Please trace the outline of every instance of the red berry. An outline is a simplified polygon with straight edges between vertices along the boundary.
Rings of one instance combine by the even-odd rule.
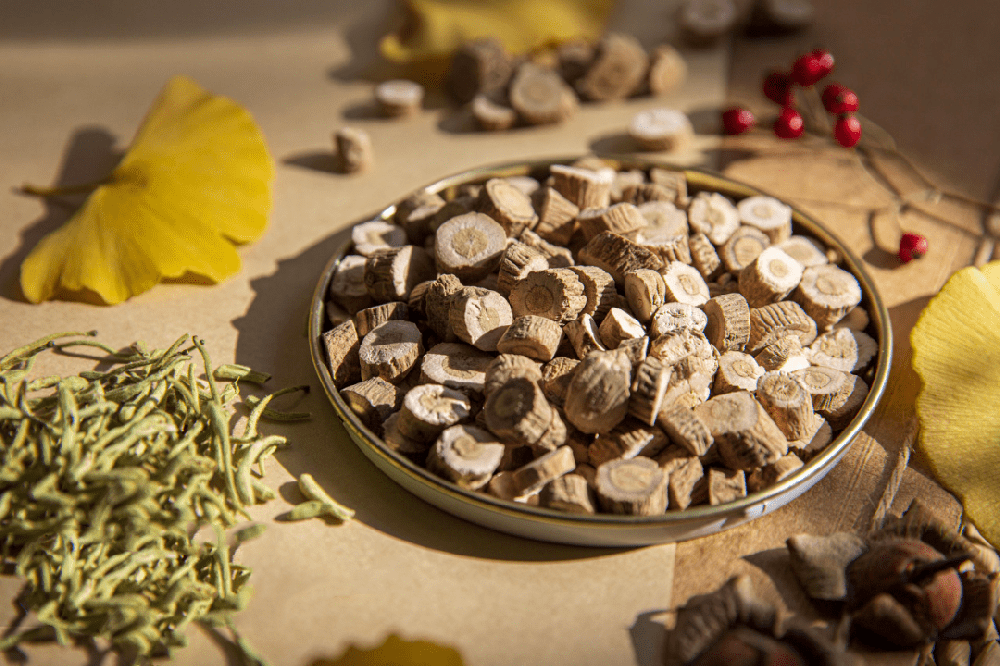
[[[846,148],[850,148],[857,144],[861,137],[862,129],[860,122],[856,117],[850,114],[840,114],[834,128],[834,136],[837,142],[842,146]]]
[[[859,107],[859,101],[857,95],[850,89],[838,83],[833,83],[825,87],[822,93],[822,102],[828,113],[835,114],[847,113],[857,111]]]
[[[791,76],[793,82],[802,86],[809,86],[813,85],[832,71],[834,66],[834,58],[830,52],[822,49],[817,49],[799,57],[793,65]]]
[[[736,135],[741,134],[753,128],[756,124],[756,119],[752,112],[746,109],[739,107],[732,107],[723,112],[722,116],[724,131],[726,135]]]
[[[802,135],[804,128],[804,123],[801,115],[794,109],[785,107],[780,113],[774,123],[774,134],[780,138],[789,139],[797,138]]]
[[[762,88],[764,96],[782,107],[792,106],[794,100],[794,95],[791,78],[787,73],[777,71],[773,71],[764,79]]]
[[[906,263],[914,259],[919,259],[926,255],[928,248],[928,244],[927,240],[923,235],[910,233],[905,233],[901,236],[899,252],[898,255],[901,262]]]

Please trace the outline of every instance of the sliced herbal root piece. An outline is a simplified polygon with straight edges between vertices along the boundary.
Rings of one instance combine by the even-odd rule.
[[[365,275],[366,257],[359,255],[347,255],[340,260],[330,284],[329,295],[333,300],[349,312],[354,312],[370,306],[373,300],[365,285]]]
[[[739,289],[752,308],[758,308],[781,300],[798,286],[803,276],[803,267],[778,247],[772,246],[763,250],[759,256],[739,273]]]
[[[548,259],[538,250],[517,241],[511,241],[507,246],[500,261],[498,269],[497,290],[507,297],[514,285],[523,279],[531,272],[546,270],[550,267]]]
[[[752,472],[746,480],[747,489],[754,493],[770,487],[785,479],[803,466],[803,460],[794,454],[784,455],[773,463]]]
[[[854,373],[859,373],[866,369],[878,353],[878,344],[873,338],[863,331],[851,331],[858,349],[858,359],[855,365],[850,371]]]
[[[457,276],[450,274],[442,274],[427,287],[423,302],[425,316],[429,326],[442,341],[454,341],[456,337],[451,325],[450,317],[451,303],[453,296],[462,288],[462,284]]]
[[[407,300],[412,289],[418,283],[435,278],[435,272],[432,260],[422,248],[410,246],[374,251],[367,259],[364,270],[364,281],[369,294],[378,302],[399,301]]]
[[[525,229],[533,228],[538,220],[529,196],[506,180],[501,178],[494,178],[487,181],[480,194],[477,204],[478,210],[494,219],[502,226],[508,237],[516,237]]]
[[[788,440],[797,440],[809,435],[814,420],[812,396],[792,375],[780,372],[768,372],[759,379],[756,395],[758,400]]]
[[[490,393],[484,408],[488,428],[506,443],[514,445],[532,445],[539,441],[549,428],[553,417],[553,410],[536,382],[520,377],[509,380],[494,391]]]
[[[813,365],[828,367],[845,372],[852,372],[858,362],[858,346],[853,332],[846,329],[836,329],[817,337],[808,350],[808,357]]]
[[[640,322],[649,322],[655,312],[665,303],[665,287],[663,279],[659,272],[648,269],[640,269],[624,275],[623,288],[630,308]]]
[[[355,323],[358,335],[362,337],[378,326],[390,320],[408,320],[408,307],[406,303],[394,301],[361,310],[355,316]]]
[[[645,219],[634,205],[630,203],[618,203],[606,208],[596,208],[581,210],[577,217],[577,223],[585,238],[588,241],[598,234],[608,231],[624,236],[636,231],[645,225]]]
[[[687,73],[687,65],[682,55],[674,47],[667,45],[661,45],[651,51],[649,57],[650,61],[647,79],[650,94],[657,96],[666,94],[680,87],[686,79]]]
[[[710,299],[702,308],[707,318],[707,324],[705,330],[705,336],[714,347],[723,353],[730,351],[741,351],[749,340],[750,326],[750,308],[745,298],[739,294],[727,294]]]
[[[770,244],[769,238],[761,230],[748,226],[742,226],[726,241],[722,251],[722,257],[726,270],[734,273],[738,273],[755,260]]]
[[[657,515],[665,512],[667,503],[666,489],[668,478],[656,462],[649,458],[640,457],[636,458],[612,460],[597,467],[596,488],[602,509],[611,513],[625,515]]]
[[[818,453],[826,448],[833,439],[833,432],[829,423],[822,417],[818,414],[814,414],[814,427],[810,435],[803,439],[789,442],[789,451],[799,456],[802,460],[807,462]]]
[[[471,109],[474,118],[480,128],[487,131],[503,131],[512,128],[517,120],[517,115],[514,109],[499,103],[488,96],[480,93],[472,101]]]
[[[691,263],[698,271],[706,281],[712,281],[723,272],[723,265],[715,248],[706,235],[699,233],[688,237],[688,244],[691,257]]]
[[[429,443],[411,439],[400,432],[398,427],[400,412],[395,412],[385,420],[384,425],[383,439],[388,447],[397,453],[423,466],[425,465],[428,451],[430,447]]]
[[[837,407],[817,411],[828,420],[832,428],[838,430],[843,429],[855,416],[869,393],[869,387],[863,380],[855,375],[846,375],[845,387],[841,394],[846,393],[846,399]],[[846,391],[847,387],[850,387],[850,392]]]
[[[661,466],[665,473],[669,474],[668,489],[669,505],[671,509],[682,510],[691,505],[693,492],[695,487],[703,477],[704,471],[702,463],[697,456],[689,457],[674,457]]]
[[[628,129],[628,134],[642,150],[653,151],[671,151],[680,149],[689,141],[693,134],[693,129],[691,123],[686,114],[676,109],[659,108],[640,112],[633,117]]]
[[[651,320],[649,332],[654,339],[659,336],[683,328],[702,333],[707,325],[707,317],[702,309],[686,303],[673,302],[664,304],[656,310]]]
[[[538,221],[535,227],[535,232],[545,240],[561,245],[568,245],[576,228],[576,217],[580,209],[571,201],[558,192],[555,188],[547,186],[540,189],[534,197],[534,204],[538,217]]]
[[[815,340],[817,332],[816,324],[797,303],[790,301],[782,301],[752,310],[750,314],[751,332],[745,349],[752,354],[758,353],[766,346],[788,335],[796,335],[805,348]]]
[[[583,314],[576,320],[567,323],[564,327],[564,332],[573,347],[578,359],[584,359],[591,351],[602,351],[606,350],[600,339],[599,329],[594,318],[589,315]]]
[[[739,227],[739,216],[736,208],[729,199],[718,193],[702,192],[693,199],[688,209],[688,221],[692,232],[705,234],[717,246],[722,246],[736,231]]]
[[[468,102],[478,95],[495,93],[504,89],[508,84],[513,71],[511,58],[500,41],[492,37],[468,40],[454,50],[445,81],[446,90],[459,103]]]
[[[758,364],[755,359],[747,354],[736,351],[728,351],[720,356],[718,360],[719,366],[714,378],[713,390],[717,394],[731,393],[737,391],[745,391],[752,392],[756,390],[759,378],[765,373],[765,369]]]
[[[576,81],[576,90],[586,99],[602,101],[627,98],[638,90],[647,71],[648,59],[645,50],[633,37],[621,34],[608,34],[602,39],[597,48],[595,58],[581,78]]]
[[[569,269],[550,269],[531,273],[510,291],[510,307],[516,316],[534,315],[544,317],[560,323],[570,321],[576,318],[587,304],[584,286],[573,271]]]
[[[665,237],[688,236],[689,230],[686,212],[677,208],[674,202],[674,193],[670,192],[670,199],[665,201],[648,201],[644,203],[637,204],[637,208],[646,220],[646,224],[640,233],[644,237],[661,235]],[[655,185],[665,191],[665,187],[661,185]]]
[[[834,328],[847,328],[856,332],[863,332],[869,327],[870,319],[868,312],[861,306],[857,306],[849,311],[842,319],[835,324]]]
[[[562,446],[551,452],[543,455],[531,462],[502,476],[498,475],[490,483],[490,492],[499,496],[509,498],[522,497],[537,493],[548,483],[572,471],[575,467],[575,460],[572,450],[569,446]]]
[[[561,268],[570,267],[575,264],[572,252],[569,248],[552,244],[534,232],[526,229],[520,236],[519,239],[524,244],[537,250],[547,257],[549,262],[550,268]]]
[[[440,343],[428,350],[422,360],[420,381],[426,383],[438,383],[454,389],[475,393],[484,392],[486,370],[494,358],[469,345],[460,343]]]
[[[711,468],[708,474],[708,503],[713,506],[728,503],[744,497],[748,494],[744,470],[726,470]]]
[[[665,265],[675,261],[686,264],[691,264],[692,260],[688,235],[667,236],[656,232],[648,233],[640,231],[638,235],[638,244],[658,257]]]
[[[497,352],[512,354],[520,354],[530,358],[545,362],[553,359],[562,339],[562,330],[558,323],[550,319],[531,315],[526,315],[515,319],[501,337],[496,346]]]
[[[367,132],[356,128],[346,127],[337,131],[334,135],[334,143],[338,167],[343,173],[355,173],[370,168],[374,160],[371,141]]]
[[[644,172],[639,170],[630,170],[628,171],[619,171],[615,173],[613,179],[611,197],[613,202],[629,202],[635,204],[636,202],[624,194],[628,190],[646,184],[646,176]]]
[[[765,371],[774,371],[779,370],[789,372],[803,369],[809,364],[799,338],[794,335],[788,335],[766,346],[753,357]]]
[[[792,376],[800,383],[811,396],[814,410],[828,410],[840,405],[846,400],[846,395],[841,393],[847,380],[846,373],[830,368],[815,366],[793,372]]]
[[[610,195],[614,171],[610,169],[604,169],[596,171],[575,167],[562,165],[553,165],[550,169],[552,180],[552,186],[561,194],[580,209],[593,208],[606,208],[610,203]]]
[[[412,81],[399,79],[384,82],[375,87],[374,96],[384,114],[390,117],[402,117],[415,114],[421,107],[424,97],[424,87]]]
[[[580,262],[601,268],[611,274],[616,283],[622,283],[625,275],[639,269],[644,269],[660,270],[664,265],[663,261],[651,251],[619,235],[609,232],[604,232],[593,238],[588,243],[579,253]]]
[[[444,429],[469,418],[471,414],[471,403],[466,395],[458,391],[439,384],[421,384],[409,390],[404,398],[399,413],[398,428],[402,434],[416,441],[433,442]]]
[[[495,351],[498,341],[511,323],[513,318],[510,305],[502,295],[494,291],[477,287],[463,287],[451,298],[450,319],[451,326],[458,338],[483,351]]]
[[[669,301],[687,304],[693,306],[701,306],[710,300],[708,285],[695,267],[680,262],[674,261],[661,271],[665,287],[665,298]]]
[[[609,433],[603,434],[589,445],[588,458],[591,465],[597,466],[612,460],[633,458],[637,456],[651,457],[660,453],[669,442],[667,436],[658,428],[651,428],[630,419],[626,420]]]
[[[463,281],[473,282],[483,278],[495,269],[499,263],[506,246],[507,235],[502,225],[489,216],[482,213],[471,212],[454,217],[441,225],[436,232],[435,252],[438,272],[453,274]]]
[[[328,368],[336,386],[341,387],[361,381],[360,359],[358,355],[360,343],[354,321],[348,320],[328,331],[323,334],[323,342],[327,357]]]
[[[752,196],[741,200],[737,205],[740,221],[744,224],[757,228],[768,236],[771,244],[777,245],[784,242],[790,238],[792,229],[792,212],[790,207],[775,198],[766,196]]]
[[[787,453],[787,441],[783,433],[750,393],[735,392],[714,397],[695,408],[695,412],[708,424],[719,453],[727,467],[749,471],[773,462]]]
[[[828,260],[825,249],[816,241],[808,237],[799,235],[793,235],[778,246],[805,267],[817,266],[827,264]]]
[[[671,441],[682,447],[692,456],[703,456],[707,454],[714,441],[711,431],[703,419],[693,409],[683,406],[676,406],[660,414],[660,425],[669,437]]]
[[[567,357],[555,357],[542,368],[542,375],[541,386],[546,397],[552,404],[562,407],[576,368],[580,360]]]
[[[601,323],[599,329],[600,338],[605,347],[609,349],[616,349],[623,341],[644,337],[645,330],[639,321],[620,308],[612,308]]]
[[[590,497],[589,486],[587,481],[584,477],[577,474],[567,474],[551,481],[542,488],[540,498],[540,504],[549,508],[576,514],[594,514],[595,510]]]
[[[512,107],[525,123],[535,125],[563,122],[576,112],[578,105],[577,99],[572,89],[568,87],[554,70],[526,61],[519,67],[512,80],[509,93]]]
[[[701,332],[683,328],[663,334],[651,342],[650,355],[659,358],[668,365],[673,365],[682,359],[689,356],[695,356],[703,360],[713,359],[714,353],[712,345]]]
[[[367,257],[375,250],[391,247],[399,247],[407,244],[407,234],[403,228],[393,223],[380,220],[373,220],[355,225],[351,230],[351,238],[356,250],[359,254]]]
[[[645,335],[625,340],[624,340],[615,348],[618,352],[624,354],[634,369],[647,358],[650,345],[649,337]]]
[[[411,243],[415,245],[423,245],[431,230],[430,223],[434,218],[436,213],[445,206],[445,201],[439,195],[424,191],[420,191],[403,200],[398,204],[393,218],[395,222],[405,230]]]
[[[391,320],[377,327],[364,336],[359,347],[359,355],[362,378],[367,379],[377,376],[389,382],[398,383],[404,379],[418,361],[423,352],[422,336],[416,325],[409,321]]]
[[[648,357],[635,367],[635,378],[631,388],[631,393],[629,401],[629,414],[650,426],[656,423],[671,376],[672,368],[655,357]]]
[[[686,175],[683,171],[670,170],[656,167],[650,169],[649,174],[649,181],[664,187],[674,193],[674,202],[677,206],[686,208],[689,203]]]
[[[816,323],[820,330],[826,330],[830,328],[853,308],[860,303],[862,295],[860,286],[856,278],[850,273],[830,264],[808,268],[803,272],[800,284],[792,296]]]
[[[628,410],[632,370],[631,364],[622,353],[610,352],[591,352],[578,365],[565,402],[566,418],[579,430],[586,433],[608,432],[625,418]]]
[[[488,396],[501,386],[512,379],[519,378],[524,378],[532,382],[541,381],[542,377],[541,364],[527,357],[513,354],[501,354],[492,360],[486,370],[485,377],[485,392]]]
[[[340,394],[352,410],[361,420],[364,425],[377,434],[382,432],[384,422],[393,413],[397,411],[403,395],[398,387],[377,376],[359,383],[341,389]]]
[[[595,266],[574,266],[569,269],[574,272],[584,287],[584,294],[588,302],[580,313],[590,315],[596,319],[603,319],[607,313],[617,300],[617,294],[614,279],[609,272]]]
[[[505,447],[490,433],[474,426],[456,425],[443,431],[435,444],[431,449],[427,461],[428,469],[441,477],[454,482],[461,487],[473,490],[481,488],[487,483],[499,466]]]

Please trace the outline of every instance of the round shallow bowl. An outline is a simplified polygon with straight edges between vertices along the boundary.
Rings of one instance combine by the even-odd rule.
[[[859,259],[823,226],[796,209],[793,214],[794,232],[814,237],[840,254],[839,265],[857,277],[863,292],[862,306],[870,313],[869,334],[880,344],[875,366],[862,375],[871,390],[854,420],[821,452],[800,469],[774,486],[727,504],[695,507],[654,516],[576,515],[499,499],[483,493],[464,490],[395,453],[359,420],[339,394],[327,366],[321,335],[330,327],[325,310],[329,284],[340,260],[350,248],[345,244],[326,265],[313,294],[309,330],[312,361],[326,393],[351,438],[381,471],[419,498],[451,514],[487,528],[542,541],[591,546],[622,547],[688,540],[738,526],[768,513],[799,497],[824,477],[836,465],[873,412],[886,387],[890,367],[892,343],[888,313]],[[448,200],[460,185],[483,182],[490,178],[526,175],[544,177],[550,165],[571,163],[573,159],[556,159],[494,165],[450,176],[425,187],[426,192],[438,193]],[[656,167],[685,172],[689,192],[716,191],[735,199],[766,193],[710,172],[682,169],[649,160],[608,159],[609,166],[619,169],[645,169]],[[390,204],[377,218],[391,220],[396,206]]]

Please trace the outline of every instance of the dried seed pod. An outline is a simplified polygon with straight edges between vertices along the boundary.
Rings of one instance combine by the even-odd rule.
[[[858,346],[854,336],[849,329],[836,329],[818,336],[808,349],[808,357],[812,364],[846,372],[852,372],[858,361]]]
[[[668,478],[656,462],[648,458],[640,457],[627,459],[616,459],[597,466],[596,489],[602,510],[621,515],[657,515],[665,512],[667,503],[666,489]]]
[[[747,496],[747,491],[745,474],[743,470],[726,470],[715,468],[709,468],[707,479],[708,503],[713,506],[730,502]]]
[[[675,193],[674,203],[678,206],[686,208],[689,203],[686,175],[683,171],[666,169],[654,167],[649,170],[649,178],[650,182],[663,186]]]
[[[329,297],[350,313],[369,307],[373,301],[365,285],[365,266],[367,261],[366,257],[358,255],[348,255],[343,257],[337,266],[329,287]]]
[[[792,208],[773,197],[765,196],[751,196],[740,201],[737,205],[740,221],[765,233],[773,245],[777,245],[786,241],[791,237],[792,227]]]
[[[583,263],[601,268],[612,275],[616,283],[622,283],[626,274],[642,269],[660,270],[663,266],[663,262],[658,257],[648,250],[619,235],[609,232],[604,232],[591,239],[579,254],[579,260]]]
[[[778,247],[772,246],[762,251],[758,257],[739,273],[739,289],[753,308],[758,308],[781,300],[798,286],[803,274],[803,267]]]
[[[634,205],[630,203],[619,203],[606,208],[595,208],[581,210],[577,217],[577,223],[585,238],[588,241],[602,232],[610,232],[625,236],[636,231],[647,224],[645,219]]]
[[[569,248],[557,246],[545,240],[532,231],[526,230],[520,234],[519,240],[526,245],[535,249],[545,255],[549,262],[550,268],[561,268],[570,267],[575,264],[572,253]]]
[[[453,341],[457,338],[451,326],[450,315],[452,298],[462,288],[462,284],[458,277],[446,273],[438,276],[436,280],[427,287],[424,299],[424,311],[427,322],[438,338],[444,341]]]
[[[601,101],[627,98],[638,90],[647,72],[648,60],[645,50],[633,37],[621,34],[608,34],[601,41],[597,47],[595,56],[585,74],[576,81],[576,90],[586,99]]]
[[[374,329],[364,336],[359,347],[359,356],[362,378],[366,380],[376,376],[392,383],[400,383],[412,369],[423,353],[422,337],[416,325],[409,321],[390,320]]]
[[[770,244],[770,240],[761,230],[748,226],[740,226],[726,242],[723,247],[722,258],[726,270],[735,273],[739,273],[756,259]]]
[[[515,318],[495,346],[498,352],[512,354],[520,354],[543,362],[549,361],[554,357],[562,338],[562,330],[558,323],[546,318],[530,315]]]
[[[599,329],[600,340],[607,349],[616,349],[623,341],[644,337],[645,330],[639,321],[620,308],[612,308],[601,323]]]
[[[492,434],[477,427],[465,425],[454,425],[443,431],[430,451],[427,460],[428,470],[469,490],[476,490],[483,487],[489,480],[497,469],[504,454],[504,445],[496,441]]]
[[[413,115],[422,107],[424,96],[424,88],[420,84],[408,80],[399,79],[383,82],[375,87],[374,96],[383,114],[389,117],[405,117]]]
[[[732,32],[736,23],[738,15],[736,6],[732,0],[686,0],[680,7],[677,17],[677,22],[683,36],[691,44],[697,46],[709,46],[716,43],[722,38]]]
[[[399,247],[407,244],[407,234],[403,228],[393,223],[382,220],[373,220],[355,225],[351,230],[351,238],[356,252],[363,256],[368,256],[377,250],[392,247]]]
[[[533,315],[547,318],[560,323],[567,322],[576,319],[587,303],[584,286],[573,271],[569,269],[550,269],[531,273],[510,291],[510,307],[517,316]]]
[[[471,414],[471,403],[465,394],[438,384],[420,384],[409,390],[403,399],[397,426],[401,434],[413,440],[424,442],[433,442],[447,428],[469,418]]]
[[[684,303],[694,306],[703,306],[710,298],[708,287],[698,270],[691,266],[677,261],[672,261],[661,272],[664,282],[666,300],[680,303]]]
[[[595,513],[595,509],[591,500],[588,483],[584,477],[574,473],[565,475],[552,480],[543,487],[540,494],[540,504],[549,508],[575,514],[587,514],[591,515]]]
[[[793,335],[788,335],[766,346],[753,357],[765,371],[775,371],[792,372],[804,369],[810,365],[803,349],[799,338]],[[789,367],[801,365],[804,367]]]
[[[768,372],[759,379],[756,395],[758,400],[788,440],[797,440],[805,437],[811,433],[814,419],[812,397],[793,376],[782,372]]]
[[[738,391],[756,391],[758,380],[765,373],[765,369],[758,364],[755,359],[747,354],[736,351],[727,351],[718,358],[719,367],[714,378],[713,391],[717,394],[723,394]]]
[[[709,299],[702,308],[707,318],[707,324],[705,330],[705,336],[714,347],[723,353],[730,351],[741,351],[749,340],[750,326],[750,308],[745,298],[739,294],[728,294]]]
[[[632,369],[631,364],[624,355],[613,351],[599,352],[589,353],[577,367],[566,398],[565,407],[567,419],[579,430],[586,433],[608,432],[624,419],[628,411]]]
[[[659,420],[660,425],[669,437],[671,441],[682,447],[692,456],[705,456],[714,442],[709,426],[693,409],[683,406],[676,406],[661,413]]]
[[[578,359],[583,359],[593,351],[605,351],[606,349],[600,339],[599,327],[591,315],[581,315],[578,319],[567,323],[564,327],[564,333],[574,349]]]
[[[497,282],[497,291],[505,296],[509,295],[511,290],[515,284],[523,279],[531,272],[549,269],[549,261],[541,252],[518,241],[511,241],[506,247],[499,264]]]
[[[649,355],[661,359],[666,365],[674,365],[682,359],[689,356],[694,356],[706,360],[713,359],[714,355],[712,345],[701,332],[685,328],[680,328],[658,336],[652,342]]]
[[[691,263],[706,281],[711,281],[723,272],[723,265],[715,248],[706,235],[700,233],[692,235],[688,239],[689,250],[691,255]]]
[[[513,64],[511,58],[500,41],[492,37],[486,37],[465,42],[454,51],[445,80],[445,87],[454,100],[460,103],[468,102],[479,95],[487,95],[499,92],[506,88],[513,73]]]
[[[696,413],[708,424],[720,455],[729,469],[751,470],[771,463],[787,453],[787,441],[783,433],[751,394],[743,392],[735,392],[713,397],[695,409]]]
[[[630,308],[640,322],[649,322],[652,318],[653,312],[657,311],[664,303],[665,297],[665,287],[663,279],[659,272],[648,269],[641,269],[624,275],[623,288]]]
[[[434,279],[435,271],[432,260],[422,248],[410,246],[374,251],[367,259],[364,270],[364,280],[367,291],[377,302],[404,301],[408,299],[411,290],[419,282]]]
[[[758,353],[766,346],[788,335],[796,335],[804,348],[815,340],[817,332],[816,322],[808,316],[801,306],[792,301],[782,301],[757,308],[751,309],[750,316],[751,331],[745,350],[752,354]]]
[[[839,395],[842,396],[846,394],[846,398],[841,403],[839,398],[833,401],[835,403],[840,402],[839,406],[816,410],[829,421],[832,428],[839,430],[845,427],[860,409],[869,392],[869,387],[863,380],[855,375],[847,374],[845,378],[845,383]]]
[[[512,107],[524,122],[532,125],[558,123],[566,120],[576,112],[578,105],[577,99],[572,89],[568,87],[554,70],[529,62],[523,62],[518,68],[511,82],[509,94]]]
[[[691,230],[695,233],[704,233],[715,246],[723,246],[726,242],[740,226],[738,213],[736,208],[728,198],[718,193],[701,192],[691,202],[688,208],[688,220]]]
[[[457,216],[444,223],[437,229],[435,247],[438,272],[453,274],[463,281],[472,282],[479,280],[497,268],[506,247],[507,235],[503,227],[491,217],[482,213],[473,212]]]
[[[536,494],[547,484],[574,470],[575,466],[575,460],[570,446],[562,446],[551,452],[543,455],[523,466],[509,472],[502,476],[498,475],[490,482],[489,489],[491,493],[501,497],[513,498]]]
[[[393,301],[361,310],[355,316],[355,324],[358,335],[362,337],[378,326],[390,320],[407,320],[409,313],[407,304],[399,301]]]
[[[353,173],[363,171],[371,167],[373,160],[373,153],[371,140],[367,132],[354,127],[343,127],[334,134],[334,143],[338,168],[342,173]]]
[[[336,386],[341,387],[361,381],[360,359],[358,355],[360,343],[357,330],[353,321],[348,320],[328,331],[323,334],[323,343],[327,356],[327,367]]]
[[[660,45],[652,50],[649,56],[648,87],[651,95],[657,96],[666,94],[675,90],[683,84],[687,75],[687,64],[682,55],[674,48],[668,45]]]
[[[552,177],[552,187],[580,209],[593,208],[605,208],[609,206],[614,170],[606,168],[596,171],[572,166],[558,165],[552,165],[549,170]]]
[[[576,218],[580,209],[571,201],[558,192],[555,188],[548,186],[540,188],[533,200],[538,217],[538,221],[535,227],[535,232],[545,240],[561,245],[567,245],[570,241],[576,228]]]
[[[634,116],[628,128],[628,134],[641,150],[652,151],[673,151],[681,149],[690,141],[693,134],[693,128],[686,114],[676,109],[658,108],[640,112]]]
[[[806,268],[798,286],[791,298],[800,304],[808,315],[815,321],[820,330],[828,330],[849,311],[860,303],[862,295],[860,286],[856,278],[850,273],[830,264]]]
[[[440,343],[430,348],[422,359],[420,379],[421,383],[438,383],[450,388],[471,393],[483,393],[485,386],[486,370],[494,358],[469,345],[460,343]]]
[[[487,181],[480,194],[477,204],[478,210],[494,219],[502,226],[508,237],[516,237],[525,229],[532,229],[539,219],[532,205],[530,197],[507,180],[502,178],[494,178]]]
[[[377,434],[381,433],[385,420],[394,412],[398,411],[403,394],[399,387],[377,376],[346,387],[340,390],[340,395],[365,426]]]
[[[702,309],[686,303],[671,302],[673,303],[666,303],[655,311],[650,324],[649,332],[654,339],[659,336],[680,329],[687,329],[697,332],[703,332],[707,325],[707,316]]]
[[[580,360],[567,357],[555,357],[542,368],[541,386],[546,397],[552,404],[562,407],[577,366]]]
[[[450,324],[458,338],[484,351],[496,351],[498,342],[513,320],[511,308],[507,300],[497,292],[477,287],[464,287],[452,295],[450,313]]]

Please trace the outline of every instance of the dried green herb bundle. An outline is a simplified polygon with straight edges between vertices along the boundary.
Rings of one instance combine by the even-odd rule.
[[[234,366],[223,366],[214,372],[202,342],[184,335],[166,351],[151,351],[138,344],[122,355],[77,333],[50,336],[0,358],[0,563],[27,581],[22,601],[61,643],[78,636],[106,638],[114,648],[146,655],[185,645],[184,628],[195,620],[214,626],[229,625],[232,614],[247,604],[249,569],[234,564],[225,531],[247,516],[245,506],[273,499],[275,493],[260,481],[263,460],[286,442],[285,437],[258,435],[257,426],[273,395],[256,400],[240,433],[230,431],[231,403],[240,396],[236,383],[220,388],[215,379],[232,379]],[[112,366],[108,371],[86,371],[74,376],[27,380],[37,355],[45,349],[90,345],[108,352]],[[37,627],[0,639],[0,651],[37,636]],[[237,531],[237,543],[261,534],[261,525]],[[199,351],[207,378],[201,380],[189,353]],[[207,525],[215,540],[195,541],[195,533]],[[57,344],[58,339],[74,336],[78,339]]]

